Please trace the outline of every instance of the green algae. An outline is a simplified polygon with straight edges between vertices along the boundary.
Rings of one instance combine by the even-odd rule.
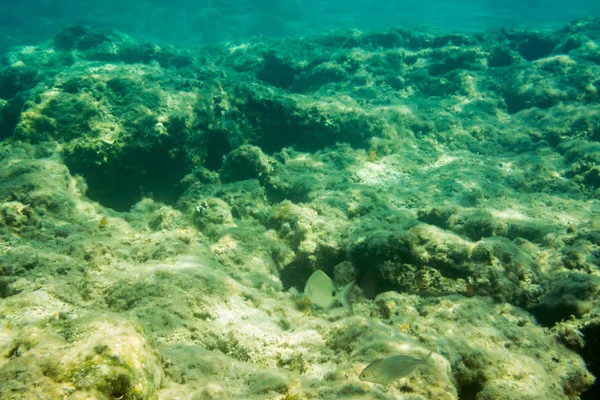
[[[295,40],[252,39],[243,45],[221,44],[197,50],[162,47],[90,28],[66,28],[40,47],[10,49],[11,66],[3,66],[0,82],[0,137],[7,138],[0,146],[0,369],[2,396],[132,398],[364,398],[497,398],[510,393],[517,398],[576,399],[592,385],[594,370],[581,359],[594,360],[598,287],[597,169],[596,164],[598,77],[596,54],[580,31],[592,34],[593,24],[581,22],[560,33],[523,32],[443,35],[394,29],[377,33],[335,33]],[[357,374],[374,359],[426,347],[435,350],[435,367],[382,389],[358,381]],[[313,310],[299,299],[298,290],[315,269],[327,271],[339,287],[357,278],[353,318],[338,310]]]

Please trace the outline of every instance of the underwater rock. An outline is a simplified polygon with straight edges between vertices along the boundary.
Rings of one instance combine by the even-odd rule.
[[[541,324],[551,326],[558,322],[572,318],[580,318],[587,314],[592,310],[594,306],[599,304],[598,297],[600,293],[600,278],[583,274],[572,272],[560,273],[550,274],[544,278],[544,282],[549,289],[539,300],[537,303],[532,305],[528,308]]]
[[[296,39],[249,39],[239,45],[227,42],[191,50],[137,41],[120,34],[79,27],[62,31],[49,43],[8,49],[0,64],[0,235],[0,397],[238,398],[256,400],[289,398],[432,399],[516,398],[573,399],[587,395],[597,369],[598,282],[597,167],[599,69],[596,58],[597,23],[579,22],[560,31],[540,33],[509,30],[472,35],[392,29],[378,32],[335,32]],[[298,292],[317,268],[326,272],[340,288],[357,279],[352,295],[353,317],[341,308],[312,309]],[[420,369],[385,388],[359,380],[359,373],[374,360],[401,355],[420,357],[432,351],[432,369]]]
[[[11,327],[4,325],[2,329],[6,339],[0,345],[8,354],[0,366],[0,375],[3,383],[0,387],[0,396],[4,398],[18,397],[71,396],[82,397],[124,397],[134,399],[154,398],[164,377],[157,353],[140,331],[140,327],[127,321],[120,321],[94,317],[74,318],[69,312],[64,312],[49,320],[49,326],[41,329],[25,321],[17,322]],[[39,292],[37,298],[23,295],[20,300],[30,308],[41,301],[57,304],[55,300],[46,295],[43,300],[43,293]],[[10,349],[6,349],[6,344],[10,344]],[[44,308],[48,309],[49,304],[45,304]]]
[[[228,154],[223,161],[223,166],[220,174],[223,182],[232,182],[241,180],[256,179],[263,185],[268,182],[273,171],[273,161],[263,153],[258,146],[243,145]]]
[[[194,210],[193,219],[197,227],[202,230],[212,225],[227,226],[235,226],[229,205],[221,199],[213,197],[207,197],[198,201]]]
[[[84,338],[65,354],[62,359],[64,371],[60,373],[61,378],[70,380],[77,375],[77,382],[74,387],[79,393],[95,396],[101,396],[124,397],[134,399],[143,399],[155,397],[164,377],[158,354],[145,338],[138,332],[139,328],[128,323],[98,322],[86,327],[94,333],[88,337]]]
[[[20,212],[29,214],[29,223],[40,223],[39,219],[47,216],[68,221],[72,220],[77,214],[76,209],[76,204],[81,194],[81,186],[77,180],[71,176],[68,170],[63,164],[51,159],[42,160],[19,159],[8,161],[1,162],[2,168],[0,175],[0,201],[11,202],[13,206],[5,205],[5,216],[8,220],[9,224],[13,224],[20,220],[21,224],[25,221],[9,210],[15,211],[20,208]],[[24,208],[16,207],[16,202],[23,204]]]
[[[39,220],[33,215],[32,210],[20,202],[11,201],[0,204],[0,215],[2,218],[0,222],[14,230],[20,230],[22,227],[31,223],[36,223],[33,221]]]
[[[480,298],[467,299],[454,296],[437,299],[421,299],[415,296],[408,297],[390,292],[378,295],[375,301],[383,312],[383,317],[391,319],[398,328],[395,333],[396,341],[392,346],[408,348],[422,344],[410,342],[410,336],[418,332],[425,337],[441,334],[435,341],[440,348],[440,352],[451,365],[451,375],[457,381],[458,397],[506,398],[502,391],[508,387],[517,399],[520,395],[530,399],[544,398],[568,398],[590,387],[594,378],[584,368],[583,361],[564,347],[554,347],[554,336],[537,325],[535,321],[528,313],[506,304],[502,305]],[[473,326],[483,314],[490,316],[484,330]],[[415,312],[422,317],[421,323],[413,323]],[[438,368],[434,373],[439,377],[441,372]],[[379,354],[391,354],[389,349]],[[376,349],[376,344],[372,341],[370,346]],[[455,326],[451,321],[462,321]]]

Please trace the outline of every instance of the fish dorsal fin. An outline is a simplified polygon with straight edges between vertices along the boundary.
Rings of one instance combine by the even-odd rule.
[[[422,358],[422,363],[424,364],[429,365],[433,364],[432,353],[434,352],[430,351],[428,355]]]

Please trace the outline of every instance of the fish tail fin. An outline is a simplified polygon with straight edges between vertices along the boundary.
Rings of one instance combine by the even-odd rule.
[[[351,314],[353,314],[353,310],[350,302],[348,298],[355,285],[355,281],[354,280],[344,287],[344,288],[341,292],[339,299],[344,308],[348,310]]]

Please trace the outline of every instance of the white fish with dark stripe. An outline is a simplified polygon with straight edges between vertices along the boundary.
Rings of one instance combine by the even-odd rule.
[[[376,360],[371,363],[360,373],[359,378],[362,381],[386,385],[395,381],[412,373],[418,366],[430,364],[432,361],[431,359],[432,351],[428,355],[422,358],[418,358],[402,355],[393,356]]]

